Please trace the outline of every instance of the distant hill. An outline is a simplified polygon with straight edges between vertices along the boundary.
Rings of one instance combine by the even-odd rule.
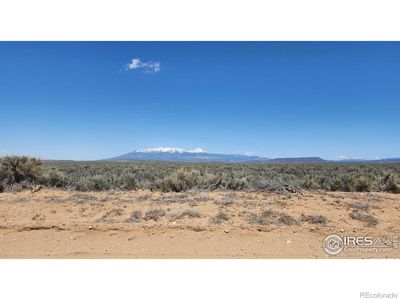
[[[323,159],[319,157],[299,157],[297,158],[277,158],[268,160],[268,163],[299,163],[297,164],[305,163],[303,164],[310,163],[325,163],[329,161]]]
[[[395,163],[400,162],[400,158],[395,158],[375,160],[352,159],[340,160],[325,160],[319,157],[275,158],[268,158],[257,156],[234,154],[227,154],[209,153],[199,148],[188,150],[180,148],[170,147],[159,147],[157,148],[153,148],[135,151],[111,158],[106,160],[121,161],[160,161],[183,162],[214,162],[237,163],[262,163],[285,164],[298,164],[321,163]]]
[[[400,162],[400,158],[387,158],[383,159],[372,160],[356,159],[347,159],[336,161],[334,162],[349,163],[398,163]]]

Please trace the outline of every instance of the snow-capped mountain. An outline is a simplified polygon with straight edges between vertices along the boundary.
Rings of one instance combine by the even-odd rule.
[[[136,152],[150,153],[152,152],[171,153],[185,153],[183,152],[192,153],[204,153],[206,152],[204,149],[198,148],[188,150],[183,148],[171,147],[158,147],[154,148],[149,148],[141,150],[133,151]]]
[[[138,150],[126,154],[108,159],[108,160],[123,161],[160,161],[183,162],[216,162],[239,163],[253,162],[277,164],[302,164],[325,163],[396,163],[400,162],[400,158],[372,160],[325,160],[319,157],[295,157],[271,158],[273,159],[257,156],[253,156],[237,154],[226,154],[210,153],[205,150],[200,148],[188,149],[173,147],[158,147]]]
[[[263,157],[234,154],[223,154],[209,153],[200,148],[190,149],[171,147],[159,147],[155,148],[150,148],[141,150],[137,150],[123,155],[112,158],[109,160],[126,160],[149,161],[165,161],[188,162],[242,162],[263,161],[267,161],[268,159]]]

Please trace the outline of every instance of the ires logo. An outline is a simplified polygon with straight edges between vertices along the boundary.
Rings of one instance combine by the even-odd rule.
[[[330,255],[336,255],[342,252],[344,247],[344,242],[342,238],[340,236],[336,235],[330,235],[325,238],[323,243],[323,247],[326,253]]]
[[[372,246],[373,244],[373,238],[371,237],[357,237],[349,236],[345,236],[341,239],[343,239],[344,246]]]
[[[399,236],[385,237],[357,236],[349,236],[329,235],[324,239],[323,243],[323,247],[326,253],[330,255],[337,255],[342,252],[353,253],[385,253],[394,251],[398,251],[399,247]]]

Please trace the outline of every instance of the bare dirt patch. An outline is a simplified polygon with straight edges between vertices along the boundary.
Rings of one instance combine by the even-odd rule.
[[[375,237],[380,237],[400,235],[400,195],[385,193],[307,192],[290,196],[267,192],[234,192],[230,191],[165,193],[140,190],[129,192],[77,192],[43,189],[35,193],[28,191],[0,194],[0,258],[11,258],[324,258],[329,257],[322,248],[323,239],[330,234],[369,235]],[[351,257],[356,258],[400,258],[398,250],[386,253],[342,253],[335,258]]]

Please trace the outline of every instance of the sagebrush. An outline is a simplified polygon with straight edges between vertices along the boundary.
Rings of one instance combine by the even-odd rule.
[[[138,189],[155,190],[165,192],[177,192],[193,190],[271,191],[284,193],[297,191],[302,189],[315,190],[355,192],[383,191],[394,193],[400,193],[400,163],[375,164],[347,163],[293,164],[277,164],[249,163],[245,164],[225,163],[193,163],[96,161],[92,162],[57,161],[42,161],[32,158],[12,156],[0,159],[0,191],[5,190],[14,184],[29,183],[41,184],[48,187],[54,187],[82,191],[133,190]]]

